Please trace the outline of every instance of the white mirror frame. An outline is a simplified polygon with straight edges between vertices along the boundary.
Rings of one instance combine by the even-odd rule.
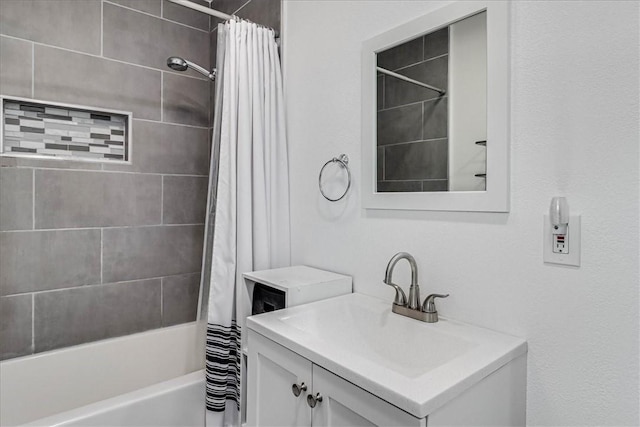
[[[362,203],[365,209],[509,212],[509,97],[510,93],[509,50],[509,1],[473,1],[459,1],[435,10],[423,16],[377,36],[363,43],[362,56]],[[376,53],[380,52],[441,28],[483,11],[487,12],[487,191],[429,192],[410,193],[376,192]]]

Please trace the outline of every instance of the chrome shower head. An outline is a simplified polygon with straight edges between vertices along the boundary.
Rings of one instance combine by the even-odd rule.
[[[169,57],[167,60],[167,66],[172,69],[176,71],[181,71],[179,72],[185,71],[188,69],[188,65],[186,61],[182,58],[178,57]]]
[[[216,70],[209,71],[199,65],[180,57],[169,57],[167,60],[167,66],[173,70],[182,72],[188,70],[186,69],[191,68],[200,73],[208,77],[212,80],[216,79],[215,78]]]

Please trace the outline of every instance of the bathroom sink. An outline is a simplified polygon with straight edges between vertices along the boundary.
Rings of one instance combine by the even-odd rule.
[[[316,305],[298,313],[279,316],[280,321],[326,342],[339,347],[343,350],[382,365],[406,377],[415,377],[434,369],[450,360],[457,358],[477,346],[477,343],[443,331],[441,325],[428,324],[405,318],[390,312],[390,304],[371,298],[363,298],[359,295],[355,297],[336,299],[333,304]],[[424,339],[416,339],[422,335]]]
[[[526,342],[522,339],[441,317],[438,323],[426,323],[392,313],[390,302],[356,293],[254,316],[247,318],[247,327],[309,359],[329,370],[414,415],[421,418],[514,359],[526,353]]]

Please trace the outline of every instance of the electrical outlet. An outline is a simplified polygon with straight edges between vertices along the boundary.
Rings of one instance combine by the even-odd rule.
[[[544,215],[543,244],[543,260],[545,263],[575,266],[580,266],[581,232],[581,215],[570,215],[568,230],[565,234],[553,234],[553,231],[549,215]]]

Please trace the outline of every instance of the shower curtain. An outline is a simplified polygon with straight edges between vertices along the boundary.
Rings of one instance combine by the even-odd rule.
[[[205,247],[203,258],[203,295],[208,295],[206,351],[206,421],[208,427],[240,426],[241,384],[245,374],[241,354],[244,319],[250,312],[250,300],[242,275],[247,272],[290,265],[289,192],[287,146],[285,128],[282,80],[278,51],[273,31],[243,20],[232,19],[218,26],[218,42],[215,111]]]

